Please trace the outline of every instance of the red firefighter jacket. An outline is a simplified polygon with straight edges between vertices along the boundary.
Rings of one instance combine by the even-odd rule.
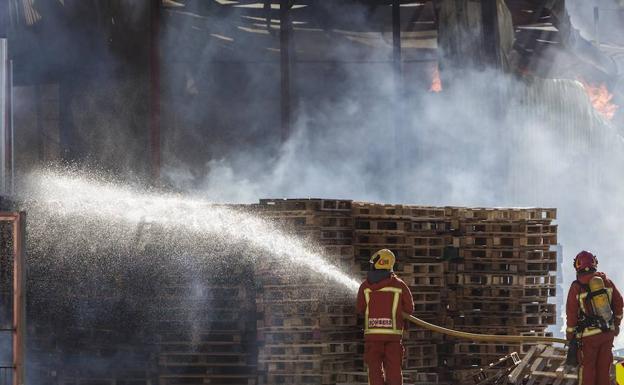
[[[394,274],[387,278],[379,282],[372,284],[367,280],[362,283],[359,289],[357,300],[357,313],[364,315],[364,324],[365,340],[370,341],[400,341],[402,337],[404,322],[402,315],[403,312],[410,314],[414,312],[414,307],[412,295],[407,285]]]
[[[595,273],[585,274],[577,276],[577,281],[573,282],[568,293],[566,307],[567,325],[566,334],[568,339],[571,339],[578,324],[579,318],[582,312],[588,315],[593,315],[593,309],[591,305],[591,300],[587,298],[587,286],[590,280],[595,276],[600,276],[604,281],[606,290],[611,302],[611,306],[614,314],[614,326],[619,328],[623,315],[624,301],[619,291],[612,281],[608,279],[604,273],[597,272]],[[587,337],[602,333],[601,329],[593,327],[588,327],[579,332],[579,336]]]

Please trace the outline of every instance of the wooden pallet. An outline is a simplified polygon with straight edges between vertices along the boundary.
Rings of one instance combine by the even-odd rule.
[[[489,273],[467,272],[466,273],[450,274],[445,275],[449,284],[462,286],[465,287],[502,287],[506,288],[517,287],[522,287],[523,277],[512,273]]]
[[[340,259],[345,258],[353,259],[355,255],[354,252],[354,247],[351,245],[323,245],[322,248],[324,254],[328,257],[333,259],[340,258]]]
[[[454,345],[454,354],[489,355],[501,356],[506,354],[510,352],[518,351],[520,347],[520,344],[499,343],[490,343],[468,342],[459,342]]]
[[[430,289],[437,288],[441,288],[445,286],[445,281],[444,276],[440,275],[422,276],[417,276],[405,275],[401,277],[406,284],[411,287],[414,287],[413,291],[417,292],[425,288]]]
[[[355,354],[359,352],[362,344],[363,343],[355,341],[341,342],[328,341],[328,342],[307,343],[293,344],[295,343],[285,344],[265,344],[261,346],[262,351],[268,356],[304,356],[346,354]]]
[[[450,219],[443,218],[435,220],[427,219],[423,219],[413,218],[411,219],[409,231],[415,235],[435,235],[446,234],[450,233],[453,228]]]
[[[556,209],[552,208],[449,208],[448,214],[458,218],[485,221],[516,220],[556,220]]]
[[[542,234],[553,235],[557,232],[557,225],[551,225],[549,221],[540,222],[532,221],[471,221],[465,220],[461,222],[460,221],[459,232],[466,235],[490,235],[494,236],[499,235],[503,236],[510,235]]]
[[[518,302],[513,302],[508,299],[507,301],[482,299],[475,301],[474,299],[462,297],[454,297],[453,301],[449,301],[449,310],[459,312],[463,314],[470,313],[478,313],[483,314],[483,317],[498,313],[504,313],[508,315],[512,315],[519,316],[522,312],[522,304]]]
[[[258,329],[257,333],[259,341],[272,344],[287,343],[304,343],[308,341],[362,341],[362,332],[355,328],[328,330],[322,330],[318,328],[293,328],[271,327]]]
[[[353,245],[370,245],[375,247],[373,248],[390,248],[398,246],[411,246],[410,238],[404,235],[400,235],[381,233],[370,234],[358,234],[353,240]]]
[[[505,272],[523,275],[548,275],[549,273],[557,270],[557,263],[553,262],[518,260],[482,260],[465,260],[461,263],[454,263],[449,266],[448,272],[458,273],[473,272],[489,272],[498,273]]]
[[[417,248],[437,248],[447,246],[452,244],[453,238],[449,235],[437,235],[433,236],[425,235],[410,236],[410,244]]]
[[[397,270],[407,275],[418,276],[423,276],[427,277],[432,276],[443,276],[446,269],[444,263],[403,263],[401,266],[401,270]]]
[[[479,235],[463,236],[455,239],[454,245],[460,247],[473,247],[478,246],[492,248],[525,248],[523,247],[537,248],[541,247],[547,249],[552,245],[557,245],[557,235],[541,234],[536,234],[517,236],[503,236],[495,235],[481,234]]]
[[[499,385],[508,384],[509,374],[522,362],[519,356],[516,352],[514,352],[485,367],[481,369],[472,376],[476,385]]]
[[[408,205],[386,204],[382,204],[363,202],[353,202],[353,215],[359,217],[375,217],[398,218],[414,218],[429,219],[446,218],[445,208],[440,207],[416,206]]]
[[[522,288],[516,287],[494,287],[487,286],[483,287],[454,287],[452,293],[448,294],[458,300],[464,300],[468,301],[473,298],[483,301],[500,301],[507,302],[511,300],[516,300],[521,301],[524,292]]]
[[[411,222],[407,219],[372,218],[364,218],[360,217],[355,220],[354,226],[356,235],[373,233],[396,234],[403,234],[411,230]]]
[[[276,385],[278,384],[283,385],[287,384],[310,385],[317,385],[326,384],[331,381],[331,375],[313,374],[284,373],[277,374],[262,374],[258,376],[258,385]]]
[[[534,276],[528,275],[524,277],[524,287],[529,288],[552,288],[556,287],[557,283],[557,278],[555,275],[539,276]]]
[[[61,385],[152,385],[152,381],[149,379],[122,379],[124,380],[114,378],[110,379],[106,378],[62,378],[59,383]]]
[[[431,373],[414,370],[403,370],[404,385],[436,385],[441,384],[438,373]],[[341,372],[336,374],[336,381],[335,385],[369,385],[367,372]]]
[[[291,211],[324,212],[351,212],[352,208],[352,200],[316,199],[261,199],[256,207],[260,211],[278,211],[282,213]]]
[[[345,314],[333,314],[329,313],[315,316],[309,316],[309,313],[304,313],[301,315],[284,315],[274,314],[263,319],[257,321],[257,328],[274,327],[294,328],[307,326],[312,327],[316,326],[321,327],[354,327],[357,323],[357,317],[354,313],[343,315]]]
[[[256,304],[256,311],[259,313],[266,311],[268,312],[260,315],[267,320],[271,318],[271,313],[283,315],[311,315],[322,314],[345,315],[349,316],[354,314],[354,307],[352,303],[345,303],[341,301],[334,303],[329,302],[325,303],[314,299],[310,300],[280,300],[266,301],[261,297]]]
[[[521,362],[510,374],[508,378],[508,384],[519,385],[523,384],[530,385],[576,385],[578,381],[578,377],[576,372],[576,368],[565,367],[566,349],[543,345],[536,345],[530,349]]]
[[[493,249],[489,248],[464,246],[459,251],[460,257],[466,260],[479,260],[484,261],[488,260],[497,261],[509,261],[543,260],[551,262],[557,262],[556,252],[548,249],[520,248]]]
[[[196,374],[184,374],[182,375],[172,374],[160,375],[158,379],[158,384],[161,385],[255,385],[257,382],[255,375],[236,374],[220,375]]]

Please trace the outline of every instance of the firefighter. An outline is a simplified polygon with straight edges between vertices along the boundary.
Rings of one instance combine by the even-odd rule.
[[[360,286],[357,299],[357,312],[364,316],[365,351],[364,360],[368,368],[369,385],[403,385],[401,367],[404,349],[401,343],[404,325],[402,314],[404,312],[411,314],[414,309],[412,294],[406,284],[394,274],[395,255],[389,249],[381,249],[370,258],[370,270],[365,281]]]
[[[579,379],[579,385],[610,385],[610,371],[613,360],[612,350],[614,339],[619,333],[623,312],[623,300],[621,294],[611,280],[607,278],[605,274],[597,271],[598,260],[593,254],[587,251],[582,251],[574,258],[574,267],[577,273],[577,278],[572,284],[568,294],[566,307],[567,323],[566,337],[568,341],[578,341],[578,360],[580,364]]]

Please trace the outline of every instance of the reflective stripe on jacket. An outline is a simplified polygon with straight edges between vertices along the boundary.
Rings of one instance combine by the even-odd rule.
[[[364,332],[366,340],[390,341],[401,339],[404,326],[404,321],[402,315],[403,311],[410,314],[414,311],[413,299],[410,290],[405,283],[393,274],[390,277],[374,284],[367,281],[363,282],[359,289],[357,301],[357,309],[359,313],[364,315]]]

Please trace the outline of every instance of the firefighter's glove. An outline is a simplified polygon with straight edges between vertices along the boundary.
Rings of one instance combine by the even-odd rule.
[[[617,326],[615,328],[614,334],[615,332],[615,336],[618,336],[620,332],[620,328],[621,327]]]

